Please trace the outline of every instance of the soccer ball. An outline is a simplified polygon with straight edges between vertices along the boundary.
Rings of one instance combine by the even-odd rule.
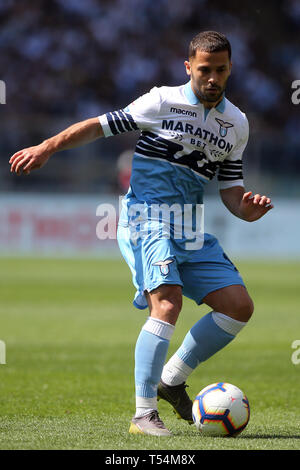
[[[249,402],[245,394],[237,387],[231,384],[222,382],[209,385],[201,390],[194,400],[192,410],[193,419],[197,429],[205,436],[235,436],[241,432],[247,426],[250,416],[250,411]]]

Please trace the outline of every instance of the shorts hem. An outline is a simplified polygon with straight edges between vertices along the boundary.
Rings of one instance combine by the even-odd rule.
[[[148,292],[151,292],[159,287],[159,286],[168,284],[169,285],[174,285],[184,287],[182,282],[168,281],[162,281],[153,285],[153,287],[149,287],[144,289],[145,290]]]
[[[203,299],[209,294],[220,289],[234,285],[241,285],[246,288],[246,287],[243,281],[239,282],[235,282],[229,282],[213,288],[209,290],[202,296],[201,300],[197,301],[199,300],[194,299],[197,305],[199,305],[203,304]]]
[[[140,310],[144,310],[149,306],[145,305],[146,306],[142,305],[144,306],[138,304],[134,301],[132,302],[134,307]]]
[[[139,290],[139,295],[137,295],[137,293],[135,298],[132,303],[134,307],[135,307],[140,310],[143,310],[147,308],[148,306],[148,304],[142,303],[137,303],[135,299],[140,297],[144,298],[145,296],[144,292],[147,291],[147,292],[151,292],[159,287],[159,286],[167,284],[170,285],[179,285],[182,287],[183,287],[183,283],[179,282],[169,281],[165,282],[160,282],[153,284],[153,286],[146,288],[145,287],[142,293]]]

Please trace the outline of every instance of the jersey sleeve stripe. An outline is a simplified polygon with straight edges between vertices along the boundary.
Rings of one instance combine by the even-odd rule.
[[[231,160],[225,160],[222,162],[220,162],[220,167],[226,167],[230,166],[234,167],[238,167],[242,165],[242,160],[240,159],[238,160],[233,161]]]
[[[107,121],[109,125],[111,131],[113,135],[117,135],[122,133],[129,132],[134,130],[138,130],[138,128],[135,122],[130,114],[125,112],[122,110],[117,110],[119,111],[115,111],[107,113],[106,114]]]
[[[218,181],[230,181],[243,179],[243,174],[241,173],[239,173],[234,176],[228,176],[218,175]]]
[[[123,133],[126,132],[126,129],[123,127],[122,122],[117,113],[117,112],[113,111],[115,112],[112,112],[112,114],[115,124],[117,127],[119,131],[119,133]]]
[[[230,175],[234,176],[234,175],[242,173],[242,169],[235,170],[223,169],[221,170],[219,170],[219,175]]]
[[[235,161],[227,160],[226,160],[220,163],[219,167],[218,176],[218,180],[221,181],[228,181],[241,180],[243,179],[242,164],[242,160],[240,159]]]
[[[238,170],[242,169],[242,164],[237,165],[227,164],[225,165],[220,165],[220,169],[226,169],[234,171],[240,171]]]
[[[127,118],[130,122],[131,125],[134,130],[138,130],[139,129],[133,118],[130,113],[126,112],[123,113],[125,114]]]
[[[123,111],[124,110],[120,110],[117,112],[124,126],[128,132],[135,130],[129,120],[126,115]]]
[[[109,126],[111,131],[113,135],[117,135],[119,133],[114,123],[114,121],[112,113],[107,113],[106,115]]]

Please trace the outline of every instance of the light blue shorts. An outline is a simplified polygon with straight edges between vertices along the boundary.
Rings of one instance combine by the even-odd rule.
[[[151,237],[140,238],[134,242],[130,237],[130,231],[128,227],[118,226],[118,241],[121,252],[131,270],[133,278],[133,283],[137,290],[133,303],[138,309],[144,309],[148,306],[145,295],[145,291],[151,292],[161,285],[166,284],[178,285],[182,286],[183,295],[193,300],[200,305],[207,294],[221,288],[232,285],[245,285],[237,269],[224,252],[216,238],[209,234],[205,234],[203,248],[196,250],[185,250],[177,240]]]

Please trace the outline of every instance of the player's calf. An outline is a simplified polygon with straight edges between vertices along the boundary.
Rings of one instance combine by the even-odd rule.
[[[247,323],[242,322],[220,312],[212,311],[200,319],[190,330],[185,337],[181,346],[169,360],[163,369],[162,377],[162,381],[169,386],[175,386],[185,383],[188,378],[198,365],[211,357],[231,342]]]

